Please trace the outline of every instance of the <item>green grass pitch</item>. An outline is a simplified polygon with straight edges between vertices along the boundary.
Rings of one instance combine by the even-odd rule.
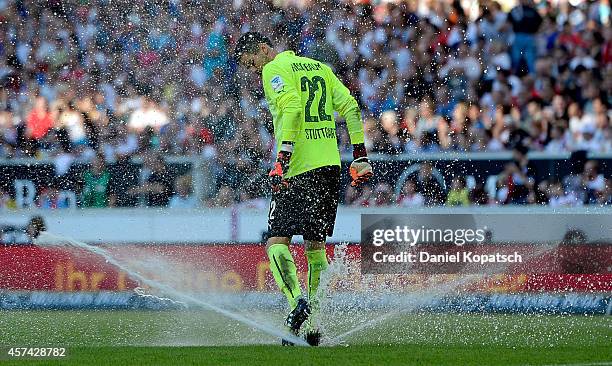
[[[612,365],[612,317],[599,316],[421,314],[401,314],[350,335],[338,345],[318,347],[280,347],[277,339],[251,328],[206,311],[0,311],[0,345],[5,353],[8,346],[32,347],[37,346],[61,346],[67,348],[68,356],[61,360],[46,359],[42,360],[9,359],[6,355],[0,356],[0,365],[190,365],[441,365]],[[328,336],[342,334],[361,321],[378,316],[374,313],[347,313],[326,326]],[[260,314],[253,315],[257,319],[281,323],[282,314]]]

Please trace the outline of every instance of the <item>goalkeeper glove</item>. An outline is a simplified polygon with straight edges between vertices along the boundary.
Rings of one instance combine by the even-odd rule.
[[[293,148],[293,143],[289,142],[284,142],[281,144],[281,148],[277,155],[277,159],[274,165],[272,170],[268,174],[271,186],[274,192],[278,192],[287,187],[288,187],[288,182],[283,178],[289,168],[289,164]]]
[[[367,155],[366,149],[364,144],[357,144],[353,146],[353,155],[354,159],[350,166],[349,170],[352,180],[351,185],[354,187],[359,185],[369,180],[373,175],[373,170]]]

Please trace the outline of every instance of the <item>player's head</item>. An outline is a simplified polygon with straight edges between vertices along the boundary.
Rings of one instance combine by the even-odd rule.
[[[273,57],[274,51],[272,48],[272,43],[268,38],[257,32],[247,32],[241,36],[236,45],[234,52],[234,56],[238,63],[250,70],[259,72],[263,69],[264,65],[270,61]]]

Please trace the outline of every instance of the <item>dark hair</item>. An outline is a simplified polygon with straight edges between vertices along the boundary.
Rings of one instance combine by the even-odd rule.
[[[242,35],[239,39],[234,50],[234,56],[235,60],[239,62],[241,57],[244,53],[248,53],[252,54],[256,52],[260,44],[266,44],[271,47],[273,47],[272,43],[270,39],[257,32],[247,32]]]

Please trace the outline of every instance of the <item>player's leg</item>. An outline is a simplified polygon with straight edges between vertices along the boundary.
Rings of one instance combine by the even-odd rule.
[[[311,311],[307,324],[306,339],[309,344],[315,346],[319,345],[321,336],[319,320],[321,298],[322,295],[319,291],[319,287],[322,273],[328,268],[328,263],[325,248],[325,241],[315,240],[305,240],[306,254],[308,265],[307,290],[309,303]]]
[[[297,274],[297,269],[289,248],[290,241],[293,234],[299,231],[299,221],[301,217],[301,208],[302,204],[299,190],[293,187],[290,182],[289,189],[273,194],[268,221],[269,226],[266,250],[270,261],[270,269],[277,284],[287,299],[291,310],[286,320],[286,324],[293,333],[297,334],[299,330],[310,314],[310,309],[307,302],[302,296]],[[283,340],[283,345],[290,345],[290,342]]]
[[[314,170],[309,181],[304,190],[309,198],[304,216],[305,224],[303,235],[305,242],[308,265],[308,276],[307,281],[308,297],[311,309],[306,336],[308,343],[312,345],[318,345],[321,337],[319,330],[318,317],[320,310],[320,299],[323,294],[319,289],[322,275],[328,267],[328,263],[325,248],[326,237],[332,236],[336,217],[339,193],[340,168],[335,166],[328,166]]]
[[[325,249],[325,241],[305,240],[306,254],[308,265],[307,290],[309,302],[313,308],[319,304],[318,290],[322,273],[328,268],[328,262]]]
[[[326,166],[313,171],[312,180],[309,184],[311,188],[306,189],[309,193],[310,198],[305,216],[307,223],[304,230],[303,235],[305,242],[306,255],[308,263],[308,276],[307,280],[308,298],[311,303],[317,303],[319,299],[318,290],[322,273],[328,268],[328,263],[325,248],[325,242],[327,237],[332,235],[336,217],[339,195],[339,187],[340,171],[338,166]]]
[[[297,269],[293,258],[288,246],[290,242],[290,237],[272,237],[267,240],[266,250],[270,263],[270,269],[277,284],[282,293],[286,296],[290,309],[292,310],[297,306],[297,301],[301,296],[301,291],[297,275]]]

